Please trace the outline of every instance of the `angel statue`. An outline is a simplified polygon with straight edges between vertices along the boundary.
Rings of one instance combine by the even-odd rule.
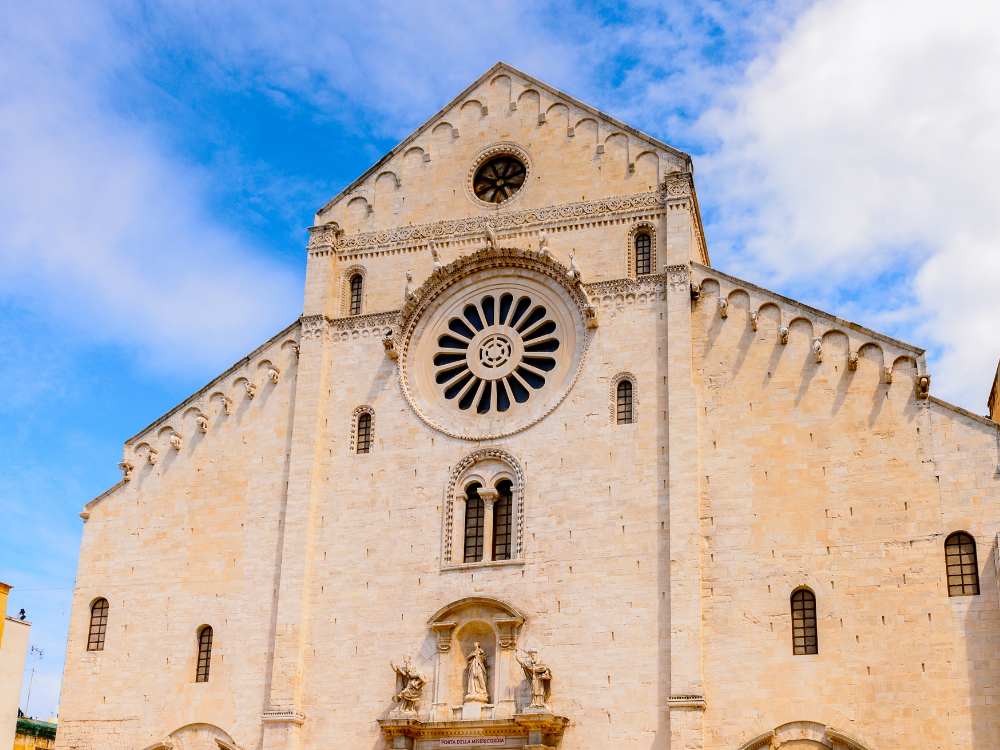
[[[427,681],[427,677],[412,665],[410,654],[405,654],[403,665],[395,665],[390,659],[390,665],[397,674],[397,684],[398,692],[393,696],[392,701],[401,703],[397,710],[404,713],[414,713],[416,703],[419,699],[422,690]]]
[[[432,267],[432,273],[435,273],[440,270],[443,266],[440,260],[438,251],[434,243],[430,241],[429,247],[432,257],[433,264]]]
[[[473,651],[467,659],[469,664],[468,673],[468,691],[465,697],[465,702],[475,702],[488,703],[489,699],[487,687],[486,660],[486,655],[478,642],[475,642]]]
[[[550,668],[546,666],[538,656],[536,649],[532,648],[524,652],[523,660],[520,655],[516,656],[518,663],[522,666],[525,676],[531,683],[531,700],[530,709],[545,708],[545,697],[550,691],[550,683],[552,676]]]
[[[493,227],[487,222],[485,225],[485,231],[487,247],[494,250],[499,247],[499,241],[496,233]]]
[[[406,283],[404,289],[404,301],[409,301],[415,299],[415,294],[413,290],[412,273],[408,270],[405,275],[406,277]]]

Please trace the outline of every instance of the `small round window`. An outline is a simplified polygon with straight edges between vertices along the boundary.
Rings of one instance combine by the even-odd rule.
[[[487,203],[500,204],[513,196],[523,185],[526,178],[527,171],[524,164],[515,157],[508,155],[503,155],[493,158],[482,165],[476,173],[473,182],[473,190],[477,198]]]

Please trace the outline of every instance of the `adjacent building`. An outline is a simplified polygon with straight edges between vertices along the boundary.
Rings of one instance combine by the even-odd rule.
[[[935,398],[923,350],[733,276],[710,264],[689,156],[505,64],[497,64],[317,212],[309,233],[303,316],[125,443],[121,482],[87,505],[62,695],[58,748],[417,749],[488,746],[564,750],[990,749],[1000,746],[1000,632],[995,539],[1000,526],[998,423]]]
[[[30,622],[6,616],[6,606],[8,593],[12,587],[6,584],[0,583],[0,612],[5,613],[0,623],[0,748],[8,746],[13,747],[19,706],[19,701],[29,642]]]

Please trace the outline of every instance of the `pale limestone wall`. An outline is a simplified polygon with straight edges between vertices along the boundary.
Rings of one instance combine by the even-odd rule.
[[[726,320],[718,312],[719,286],[709,281],[694,309],[694,352],[700,390],[699,414],[705,619],[706,747],[736,747],[753,736],[758,718],[791,702],[812,704],[803,717],[821,723],[820,706],[839,712],[843,725],[835,727],[882,747],[993,747],[999,739],[996,717],[997,585],[991,554],[997,525],[996,426],[915,396],[916,361],[898,360],[889,386],[881,366],[901,353],[891,340],[880,340],[760,290],[732,293],[741,285],[723,279],[720,293],[731,301]],[[945,581],[944,538],[957,529],[975,534],[979,548],[981,597],[949,598]],[[819,652],[816,656],[792,656],[789,595],[801,585],[817,593]],[[817,363],[810,348],[812,336],[824,336],[823,362]],[[785,326],[791,322],[787,346],[778,342],[778,310]],[[748,314],[769,301],[778,307],[764,308],[755,333]],[[848,369],[847,354],[862,347],[856,372]],[[884,352],[864,342],[880,343]]]
[[[254,399],[240,398],[229,416],[217,404],[209,409],[208,432],[201,434],[190,415],[184,422],[184,440],[180,451],[162,444],[156,465],[139,456],[131,478],[88,506],[70,626],[57,746],[141,748],[196,720],[221,727],[245,747],[254,747],[260,736],[260,712],[266,695],[284,503],[291,412],[294,406],[296,368],[294,355],[284,365],[278,384],[264,379]],[[86,651],[91,605],[100,596],[111,603],[104,651]],[[210,682],[196,684],[197,630],[206,623],[215,629]]]
[[[30,623],[4,616],[3,638],[0,642],[0,712],[0,740],[4,747],[13,746],[15,739],[16,722],[22,683],[29,645]]]
[[[528,619],[519,645],[535,645],[557,676],[552,710],[574,718],[563,747],[611,748],[650,745],[657,727],[658,682],[666,666],[658,659],[658,631],[664,619],[666,572],[658,552],[662,521],[656,501],[664,483],[663,367],[656,353],[664,333],[665,287],[661,279],[653,300],[607,307],[591,344],[581,379],[554,414],[526,431],[494,443],[519,456],[526,473],[526,553],[523,565],[440,571],[444,490],[451,468],[476,445],[437,434],[416,417],[401,396],[394,367],[377,340],[357,338],[332,346],[327,431],[313,586],[310,605],[311,630],[304,687],[303,747],[321,747],[334,735],[348,747],[383,747],[375,720],[391,710],[392,676],[387,664],[411,649],[416,663],[432,675],[434,649],[426,619],[449,602],[473,595],[493,596],[522,611]],[[639,383],[638,425],[610,425],[609,380],[621,370],[635,374]],[[349,455],[351,413],[364,403],[375,410],[375,447],[369,455]]]

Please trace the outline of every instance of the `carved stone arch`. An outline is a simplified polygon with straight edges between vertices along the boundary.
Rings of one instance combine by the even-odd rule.
[[[356,448],[358,421],[362,414],[366,414],[370,415],[370,424],[369,445],[374,447],[375,431],[375,410],[370,405],[361,405],[354,409],[351,418],[349,449],[350,454],[355,454]]]
[[[456,504],[461,501],[464,510],[464,490],[468,485],[464,480],[472,475],[486,487],[491,488],[504,479],[511,479],[514,499],[513,520],[513,530],[514,541],[511,557],[512,561],[523,560],[523,548],[526,487],[522,463],[510,452],[501,448],[493,447],[475,450],[461,459],[451,472],[445,492],[445,503],[443,524],[444,530],[442,566],[451,566],[465,562],[452,557],[460,534],[464,534],[464,524],[456,524],[456,515],[464,522],[464,513],[456,513]]]
[[[632,385],[632,424],[638,423],[638,417],[639,393],[637,377],[630,372],[622,371],[613,376],[610,381],[609,394],[609,411],[610,425],[614,426],[617,425],[617,393],[618,385],[623,381],[629,381]]]
[[[520,629],[525,621],[524,615],[506,603],[490,597],[474,596],[454,601],[438,610],[427,622],[435,637],[437,658],[434,669],[434,681],[433,720],[441,721],[455,718],[451,713],[453,706],[462,704],[468,687],[466,664],[477,642],[486,653],[489,700],[486,704],[477,706],[466,702],[463,712],[472,706],[479,716],[462,716],[462,718],[493,719],[511,718],[516,712],[517,687],[522,679],[514,656]]]
[[[852,726],[853,721],[843,714],[826,705],[803,702],[796,702],[783,705],[764,713],[741,738],[733,740],[730,745],[735,750],[765,750],[794,741],[808,741],[833,750],[875,750],[875,746],[859,736]]]
[[[628,273],[629,278],[637,278],[635,244],[637,235],[645,233],[650,236],[650,273],[654,276],[657,272],[657,253],[656,228],[653,223],[645,221],[636,221],[628,232],[626,253]]]
[[[351,281],[355,276],[360,275],[362,280],[361,311],[359,314],[364,314],[367,307],[366,300],[368,287],[367,280],[367,270],[365,266],[360,264],[356,264],[344,269],[342,276],[341,305],[341,314],[344,318],[350,315],[350,306],[351,296],[350,287]]]
[[[242,750],[250,745],[248,736],[238,721],[232,708],[210,708],[196,706],[188,709],[175,711],[163,717],[160,724],[160,733],[164,735],[169,727],[177,727],[170,731],[166,742],[175,750]]]

